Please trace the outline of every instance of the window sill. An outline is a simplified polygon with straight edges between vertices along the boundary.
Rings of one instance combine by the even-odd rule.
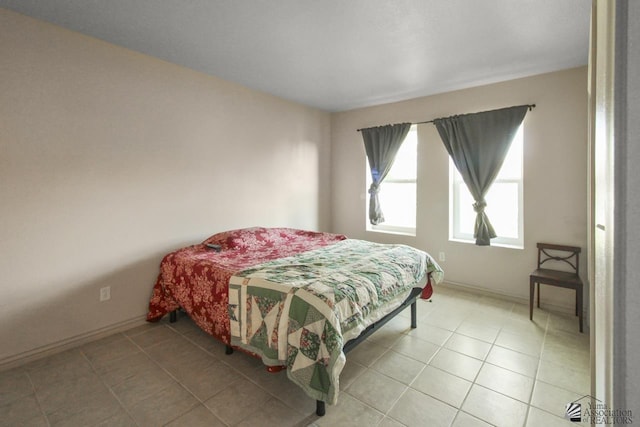
[[[377,228],[373,228],[367,227],[365,231],[370,232],[397,235],[416,237],[416,233],[415,229],[405,229]]]
[[[490,246],[488,247],[497,247],[511,249],[523,250],[524,246],[523,245],[515,244],[511,244],[495,242],[492,242]],[[452,242],[468,244],[475,245],[475,240],[470,240],[453,238],[449,238],[449,241]]]

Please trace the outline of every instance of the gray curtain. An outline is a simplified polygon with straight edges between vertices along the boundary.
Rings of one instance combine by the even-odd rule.
[[[473,205],[476,215],[474,234],[476,245],[485,246],[490,245],[490,239],[497,236],[485,212],[486,203],[485,196],[500,170],[511,143],[530,106],[525,105],[478,113],[469,114],[434,120],[435,125],[447,150],[475,201]]]
[[[378,196],[379,187],[391,168],[397,152],[408,133],[411,127],[410,123],[397,124],[361,129],[365,147],[366,153],[371,171],[372,183],[369,189],[370,198],[369,217],[371,224],[375,225],[384,222],[384,216],[382,212]]]

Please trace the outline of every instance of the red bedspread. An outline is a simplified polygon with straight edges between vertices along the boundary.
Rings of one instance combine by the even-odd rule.
[[[230,343],[228,308],[228,286],[230,277],[236,272],[257,264],[325,246],[347,238],[343,235],[308,231],[286,228],[264,228],[257,227],[217,233],[200,244],[180,249],[165,256],[160,264],[160,273],[154,287],[147,316],[147,321],[156,321],[181,306],[200,328],[226,344]],[[221,251],[217,252],[207,247],[206,243],[221,245]]]

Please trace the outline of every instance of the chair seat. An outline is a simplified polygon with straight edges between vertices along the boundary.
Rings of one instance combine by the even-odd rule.
[[[582,281],[579,276],[572,272],[568,272],[546,269],[537,269],[531,273],[530,277],[532,278],[537,282],[557,285],[558,286],[562,286],[575,288],[582,287]]]
[[[581,247],[563,245],[548,243],[537,243],[538,252],[537,269],[530,274],[530,319],[533,320],[533,309],[536,287],[537,289],[537,307],[540,308],[540,289],[542,284],[565,288],[575,290],[576,303],[575,304],[575,313],[579,320],[579,331],[583,333],[583,283],[579,276],[579,255],[581,251]],[[542,268],[543,263],[546,267],[559,265],[563,268],[557,269]],[[566,271],[568,265],[573,271]]]

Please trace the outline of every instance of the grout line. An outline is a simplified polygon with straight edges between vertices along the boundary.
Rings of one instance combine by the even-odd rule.
[[[30,374],[29,374],[28,370],[25,369],[24,371],[31,386],[33,394],[41,414],[44,418],[47,424],[47,426],[51,427],[51,424],[47,415],[43,409],[42,406],[40,399],[36,391],[35,384],[34,384]]]
[[[83,357],[89,364],[93,373],[97,376],[101,383],[108,389],[110,394],[114,397],[120,406],[135,424],[139,426],[138,422],[129,411],[118,396],[110,386],[106,383],[102,377],[96,370],[96,369],[82,349],[79,349]],[[110,418],[108,418],[100,422],[105,422]],[[120,332],[121,336],[126,336]]]

